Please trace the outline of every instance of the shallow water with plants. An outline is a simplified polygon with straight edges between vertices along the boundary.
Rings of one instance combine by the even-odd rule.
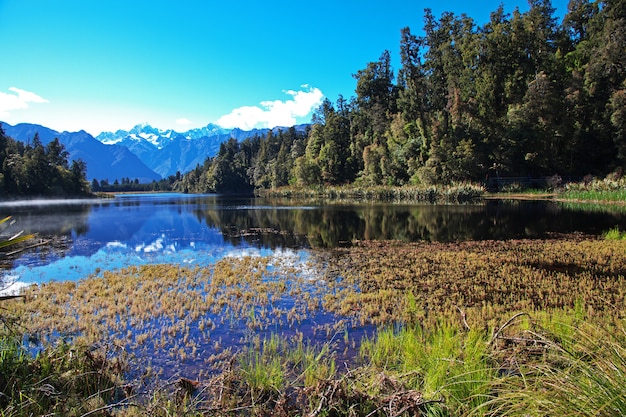
[[[274,249],[302,250],[348,246],[355,240],[384,240],[444,242],[477,240],[540,239],[556,234],[578,233],[600,235],[606,230],[618,228],[626,231],[626,213],[613,207],[596,210],[543,201],[488,201],[478,204],[453,205],[369,203],[365,202],[333,204],[323,200],[266,199],[212,195],[164,194],[120,195],[113,199],[0,202],[0,216],[10,215],[25,233],[34,233],[49,243],[35,251],[25,253],[10,265],[10,278],[24,285],[54,281],[76,281],[87,276],[134,265],[165,263],[193,266],[211,265],[224,257],[244,255],[269,256]]]
[[[568,210],[552,203],[491,203],[467,206],[441,206],[366,204],[317,205],[310,201],[289,205],[274,201],[228,200],[215,196],[132,196],[74,207],[52,208],[63,233],[55,235],[41,220],[55,217],[41,207],[18,208],[16,216],[20,226],[55,242],[14,261],[10,275],[36,270],[34,284],[22,290],[24,298],[5,303],[11,314],[21,317],[31,352],[64,339],[90,349],[109,344],[128,364],[123,376],[134,391],[119,401],[137,401],[146,416],[157,399],[154,391],[140,402],[136,393],[157,381],[176,381],[170,391],[183,397],[167,406],[177,410],[216,410],[257,414],[319,414],[322,410],[359,415],[385,415],[455,409],[458,415],[505,406],[490,397],[498,376],[524,372],[553,340],[548,332],[583,322],[622,330],[626,295],[626,241],[604,239],[601,231],[625,229],[621,213]],[[66,280],[54,273],[68,267]],[[83,227],[75,227],[75,220],[82,219]]]

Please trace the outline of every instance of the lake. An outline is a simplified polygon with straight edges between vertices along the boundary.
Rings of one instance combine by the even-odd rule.
[[[350,361],[358,354],[358,341],[376,331],[374,325],[361,325],[319,308],[321,295],[293,294],[292,289],[325,288],[323,272],[309,269],[308,262],[325,249],[351,245],[359,240],[398,240],[406,242],[454,242],[475,240],[537,239],[571,233],[598,235],[612,228],[626,229],[626,216],[623,211],[574,209],[557,203],[542,201],[488,201],[473,205],[355,203],[327,204],[290,200],[270,200],[247,197],[171,194],[127,194],[108,199],[0,202],[0,216],[12,215],[16,222],[10,230],[37,234],[46,244],[21,254],[5,271],[5,280],[16,282],[9,290],[33,284],[78,281],[90,276],[105,278],[106,271],[119,270],[124,267],[169,264],[191,268],[220,265],[250,265],[244,270],[235,270],[236,282],[219,285],[219,292],[213,297],[205,279],[191,272],[182,288],[161,294],[138,291],[130,300],[125,298],[126,287],[122,286],[106,296],[87,296],[84,302],[90,306],[74,305],[75,310],[87,309],[83,319],[98,322],[102,309],[97,307],[100,298],[114,301],[122,310],[109,324],[110,338],[126,345],[125,350],[168,377],[176,375],[197,376],[208,369],[207,358],[243,348],[275,334],[315,345],[332,343],[337,360]],[[164,275],[156,279],[141,276],[139,285],[176,288],[176,280],[164,284]],[[197,317],[172,315],[172,310],[200,303],[202,311]],[[170,303],[169,310],[163,311],[158,306],[174,296],[187,297],[185,301]],[[264,267],[263,280],[253,285],[243,282]],[[148,316],[126,313],[128,309],[152,308]],[[156,274],[184,274],[183,269],[156,269]],[[81,293],[90,289],[69,286],[65,291]],[[269,301],[256,304],[257,295],[264,295]],[[255,259],[269,259],[268,263],[254,266]],[[121,280],[133,281],[135,276],[121,274]],[[57,312],[53,317],[62,318],[67,312]],[[222,307],[218,300],[231,300]]]
[[[304,258],[309,248],[329,248],[349,245],[356,240],[385,240],[450,242],[471,240],[538,239],[556,234],[579,233],[596,235],[615,227],[626,230],[626,216],[623,211],[574,209],[558,203],[543,201],[489,201],[473,205],[390,204],[377,203],[325,204],[287,200],[270,200],[257,198],[166,193],[162,194],[123,194],[111,199],[73,200],[42,200],[0,203],[0,216],[12,215],[16,222],[11,230],[37,234],[42,239],[50,239],[50,244],[23,254],[13,263],[7,273],[17,286],[52,281],[75,281],[93,274],[132,265],[167,263],[204,266],[228,256],[269,255],[276,251],[287,251]]]

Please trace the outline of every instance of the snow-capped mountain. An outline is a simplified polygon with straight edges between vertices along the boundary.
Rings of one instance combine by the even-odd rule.
[[[221,143],[233,138],[239,141],[256,136],[265,136],[271,129],[254,129],[245,131],[238,128],[230,129],[223,128],[214,124],[180,133],[170,130],[160,130],[145,123],[134,126],[130,131],[103,132],[95,138],[84,131],[76,132],[59,132],[42,126],[24,123],[13,126],[0,122],[1,126],[7,135],[25,143],[38,133],[41,141],[45,145],[56,137],[66,148],[70,155],[70,159],[81,159],[87,163],[87,179],[109,180],[111,182],[125,178],[138,179],[142,182],[149,182],[174,175],[178,172],[182,174],[189,172],[208,158],[217,155]],[[307,129],[309,125],[298,125],[293,127],[300,132]],[[271,130],[275,132],[291,128],[277,127]]]
[[[121,142],[136,141],[145,141],[150,143],[160,149],[164,147],[176,137],[181,136],[187,139],[197,139],[227,134],[233,129],[227,129],[211,123],[204,127],[193,129],[180,133],[170,129],[164,130],[153,127],[146,123],[135,125],[130,131],[120,130],[113,132],[103,132],[95,138],[105,144],[116,144]]]
[[[87,164],[87,178],[91,180],[96,179],[100,180],[107,179],[111,182],[125,178],[137,179],[141,182],[149,182],[160,179],[160,175],[149,168],[133,153],[126,147],[118,145],[106,145],[96,139],[85,131],[75,132],[59,132],[40,125],[23,123],[12,126],[6,123],[0,122],[3,129],[7,136],[11,137],[18,141],[27,142],[32,139],[34,135],[38,134],[41,141],[44,146],[57,137],[69,154],[70,160],[81,159]]]
[[[213,124],[209,124],[203,128],[193,129],[179,133],[172,130],[161,130],[145,123],[134,126],[130,131],[118,130],[114,132],[103,132],[95,138],[105,144],[115,144],[126,147],[141,160],[144,164],[164,178],[177,173],[185,173],[204,163],[206,158],[215,156],[219,150],[220,144],[232,138],[240,141],[258,135],[265,136],[270,129],[253,129],[249,131],[245,131],[238,128],[230,129]],[[296,129],[306,129],[306,125],[298,125]],[[274,131],[289,128],[273,128]]]

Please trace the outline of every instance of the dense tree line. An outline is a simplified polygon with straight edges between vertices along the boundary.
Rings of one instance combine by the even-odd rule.
[[[158,181],[154,180],[149,183],[140,183],[138,179],[131,180],[131,179],[127,177],[120,180],[116,179],[111,184],[108,179],[101,180],[93,179],[91,183],[91,190],[94,192],[146,192],[171,191],[175,183],[181,180],[182,176],[180,172],[177,172],[176,175],[171,175],[168,177]]]
[[[44,146],[36,133],[31,141],[25,144],[8,137],[0,126],[0,196],[70,196],[85,195],[90,193],[89,184],[86,178],[86,164],[81,160],[75,160],[69,165],[68,158],[68,153],[57,138]]]
[[[206,193],[210,192],[227,193],[233,192],[244,193],[252,192],[256,188],[273,188],[287,185],[294,182],[294,173],[299,169],[296,165],[296,160],[304,154],[307,142],[308,132],[298,132],[294,126],[286,130],[277,132],[269,131],[265,137],[257,136],[239,142],[235,139],[231,139],[221,144],[217,155],[206,160],[203,165],[199,165],[193,170],[183,176],[181,180],[175,183],[175,190],[194,193]]]
[[[481,180],[490,175],[538,177],[559,174],[564,176],[603,175],[625,166],[626,155],[626,0],[599,1],[571,0],[563,21],[558,24],[550,0],[530,0],[527,13],[516,10],[509,16],[501,6],[492,13],[489,22],[479,27],[470,16],[444,13],[438,19],[426,8],[424,16],[424,36],[415,36],[408,27],[401,30],[399,72],[394,72],[388,50],[355,74],[356,96],[348,100],[340,96],[335,103],[326,100],[314,115],[311,129],[306,138],[271,133],[266,137],[239,143],[232,141],[223,145],[218,155],[184,177],[181,184],[184,191],[248,190],[254,187],[268,188],[288,184],[311,186],[326,184],[436,184],[464,180]]]

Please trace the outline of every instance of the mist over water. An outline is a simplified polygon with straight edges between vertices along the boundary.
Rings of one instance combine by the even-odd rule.
[[[82,204],[94,204],[107,200],[97,199],[51,199],[39,198],[37,199],[16,200],[0,201],[0,208],[30,207],[34,207],[38,206],[42,207],[59,206],[72,206]]]

